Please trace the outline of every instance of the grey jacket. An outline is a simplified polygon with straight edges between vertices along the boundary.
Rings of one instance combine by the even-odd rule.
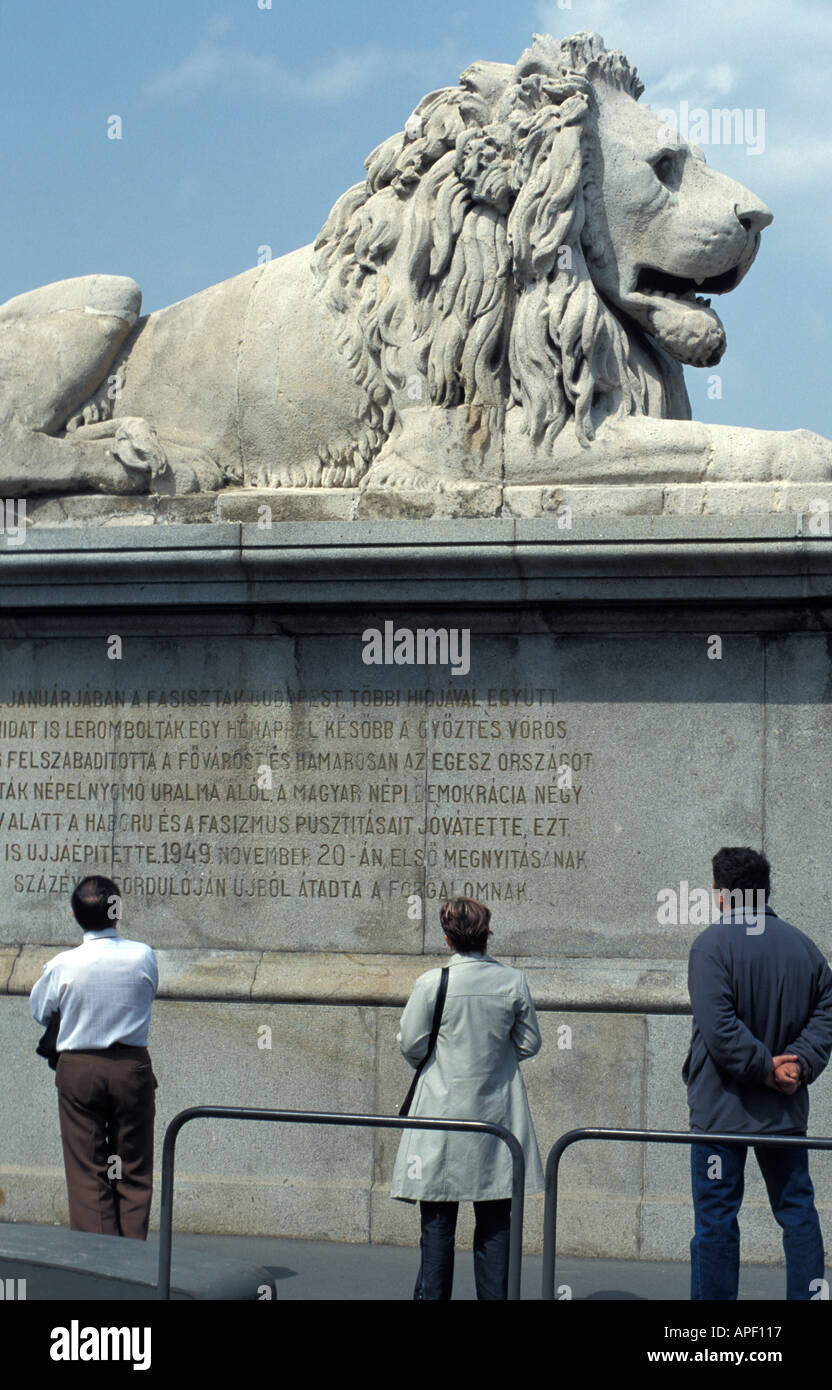
[[[691,1044],[682,1074],[687,1087],[691,1129],[702,1132],[775,1133],[806,1132],[809,1108],[808,1086],[825,1070],[832,1048],[832,973],[824,956],[808,936],[778,917],[768,905],[763,918],[733,912],[707,928],[694,942],[689,956],[689,991],[694,1019]],[[790,1053],[800,1057],[803,1083],[792,1097],[764,1085],[774,1056]]]
[[[543,1173],[519,1062],[538,1053],[542,1044],[534,1007],[524,974],[480,952],[451,955],[448,989],[436,1046],[419,1079],[410,1111],[410,1115],[484,1120],[498,1123],[515,1134],[524,1150],[527,1193],[543,1191]],[[453,1201],[506,1199],[511,1196],[511,1159],[507,1146],[495,1136],[404,1130],[393,1171],[392,1196],[406,1200]],[[399,1038],[402,1053],[415,1068],[427,1051],[440,973],[437,967],[418,977],[402,1017]]]

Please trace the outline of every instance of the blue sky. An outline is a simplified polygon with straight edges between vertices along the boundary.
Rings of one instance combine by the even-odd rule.
[[[376,144],[401,127],[424,92],[457,82],[460,71],[476,58],[515,62],[535,31],[564,35],[590,27],[637,64],[653,109],[736,107],[765,113],[765,147],[755,156],[743,146],[704,146],[708,161],[746,184],[775,211],[758,260],[742,287],[719,303],[728,334],[721,401],[707,399],[707,372],[686,371],[696,418],[768,428],[809,428],[832,437],[832,361],[828,330],[832,285],[832,242],[829,231],[832,172],[832,7],[827,0],[554,0],[481,0],[467,7],[427,0],[414,4],[320,0],[258,8],[258,0],[109,0],[105,3],[4,0],[0,16],[0,88],[3,94],[2,178],[5,210],[0,261],[0,300],[49,281],[97,271],[132,275],[143,288],[145,311],[171,303],[253,265],[265,244],[275,257],[313,239],[338,195],[363,176],[363,160]],[[123,139],[107,139],[107,122],[113,114],[122,118]]]

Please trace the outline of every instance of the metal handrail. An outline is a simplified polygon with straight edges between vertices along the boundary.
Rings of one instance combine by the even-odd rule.
[[[511,1199],[507,1298],[511,1301],[519,1300],[520,1292],[525,1174],[525,1162],[522,1148],[514,1133],[492,1122],[421,1117],[398,1117],[310,1111],[296,1111],[214,1106],[196,1106],[177,1113],[167,1126],[163,1142],[158,1286],[157,1299],[170,1299],[171,1257],[175,1144],[179,1131],[189,1120],[208,1118],[401,1129],[438,1130],[492,1134],[508,1145],[512,1161],[512,1195]]]
[[[558,1168],[564,1150],[575,1143],[586,1140],[601,1140],[682,1144],[705,1143],[714,1145],[729,1144],[767,1148],[799,1148],[825,1150],[832,1149],[832,1138],[817,1138],[797,1136],[780,1136],[763,1134],[705,1133],[678,1131],[656,1131],[636,1129],[579,1128],[564,1133],[553,1145],[547,1158],[545,1176],[544,1236],[542,1282],[542,1300],[554,1301],[557,1225]]]

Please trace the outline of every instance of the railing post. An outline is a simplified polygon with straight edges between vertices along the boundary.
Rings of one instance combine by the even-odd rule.
[[[159,1252],[159,1267],[157,1297],[166,1300],[170,1297],[172,1231],[174,1170],[176,1138],[181,1127],[191,1116],[191,1110],[178,1113],[167,1127],[164,1137],[162,1155],[160,1213]]]
[[[569,1133],[557,1140],[548,1154],[545,1172],[544,1224],[543,1243],[542,1300],[555,1300],[555,1258],[557,1234],[557,1201],[559,1164],[561,1155],[567,1145],[563,1140],[569,1140]]]
[[[819,1138],[788,1135],[683,1132],[676,1131],[622,1130],[596,1128],[582,1128],[567,1132],[556,1141],[548,1154],[545,1173],[544,1237],[541,1298],[546,1302],[555,1299],[558,1174],[560,1160],[565,1149],[575,1142],[593,1140],[692,1145],[698,1143],[741,1145],[745,1147],[782,1148],[799,1148],[819,1150],[832,1150],[832,1138]]]
[[[519,1301],[521,1297],[521,1279],[525,1176],[525,1161],[521,1145],[512,1132],[504,1131],[504,1135],[512,1157],[512,1194],[510,1216],[510,1238],[507,1297],[509,1301]]]
[[[485,1121],[458,1120],[429,1117],[399,1117],[356,1115],[327,1112],[270,1110],[236,1107],[198,1106],[179,1112],[170,1122],[164,1135],[162,1158],[162,1186],[160,1208],[159,1266],[156,1296],[162,1301],[170,1298],[175,1145],[178,1132],[187,1121],[199,1118],[211,1118],[366,1127],[371,1128],[428,1129],[487,1134],[492,1134],[508,1146],[512,1160],[512,1185],[507,1298],[511,1301],[520,1300],[525,1176],[525,1162],[522,1147],[515,1135],[500,1125]]]

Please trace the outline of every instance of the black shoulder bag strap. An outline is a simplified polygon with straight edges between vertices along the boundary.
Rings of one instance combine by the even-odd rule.
[[[419,1078],[436,1045],[448,985],[449,967],[443,967],[436,999],[428,1047],[424,1057],[417,1066],[405,1099],[399,1111],[399,1116],[408,1116]]]

